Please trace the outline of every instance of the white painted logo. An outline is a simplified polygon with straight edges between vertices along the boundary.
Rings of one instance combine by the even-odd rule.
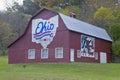
[[[58,25],[58,16],[59,15],[55,16],[49,19],[50,20],[37,19],[33,19],[32,22],[32,42],[40,43],[43,48],[47,48],[47,47],[53,40],[54,36],[55,36]]]

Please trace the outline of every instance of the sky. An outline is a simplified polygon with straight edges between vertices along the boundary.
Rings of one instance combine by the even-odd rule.
[[[13,2],[18,2],[21,6],[23,4],[23,0],[0,0],[0,11],[2,11],[6,10],[6,7],[10,7],[15,3]]]

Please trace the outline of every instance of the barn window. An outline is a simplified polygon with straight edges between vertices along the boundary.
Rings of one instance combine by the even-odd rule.
[[[55,58],[63,58],[63,48],[61,47],[57,48],[55,50]]]
[[[77,50],[77,58],[81,58],[81,54],[80,50]]]
[[[43,59],[48,58],[48,48],[44,49],[41,49],[41,58]]]
[[[35,49],[29,49],[28,52],[28,59],[35,59]]]

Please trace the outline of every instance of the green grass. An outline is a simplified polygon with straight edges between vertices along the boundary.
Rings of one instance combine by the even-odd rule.
[[[120,64],[111,63],[107,64],[103,64],[89,63],[43,63],[45,64],[41,63],[38,63],[26,64],[26,68],[23,68],[23,64],[8,64],[7,59],[7,57],[0,57],[0,80],[120,80]]]

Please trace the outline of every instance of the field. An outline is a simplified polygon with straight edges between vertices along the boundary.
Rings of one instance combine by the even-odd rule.
[[[22,67],[25,65],[23,64],[8,64],[7,59],[7,57],[0,57],[0,80],[120,80],[120,64],[115,63],[103,64],[87,63],[43,63],[45,64],[41,63],[38,63],[26,64],[26,67]]]

